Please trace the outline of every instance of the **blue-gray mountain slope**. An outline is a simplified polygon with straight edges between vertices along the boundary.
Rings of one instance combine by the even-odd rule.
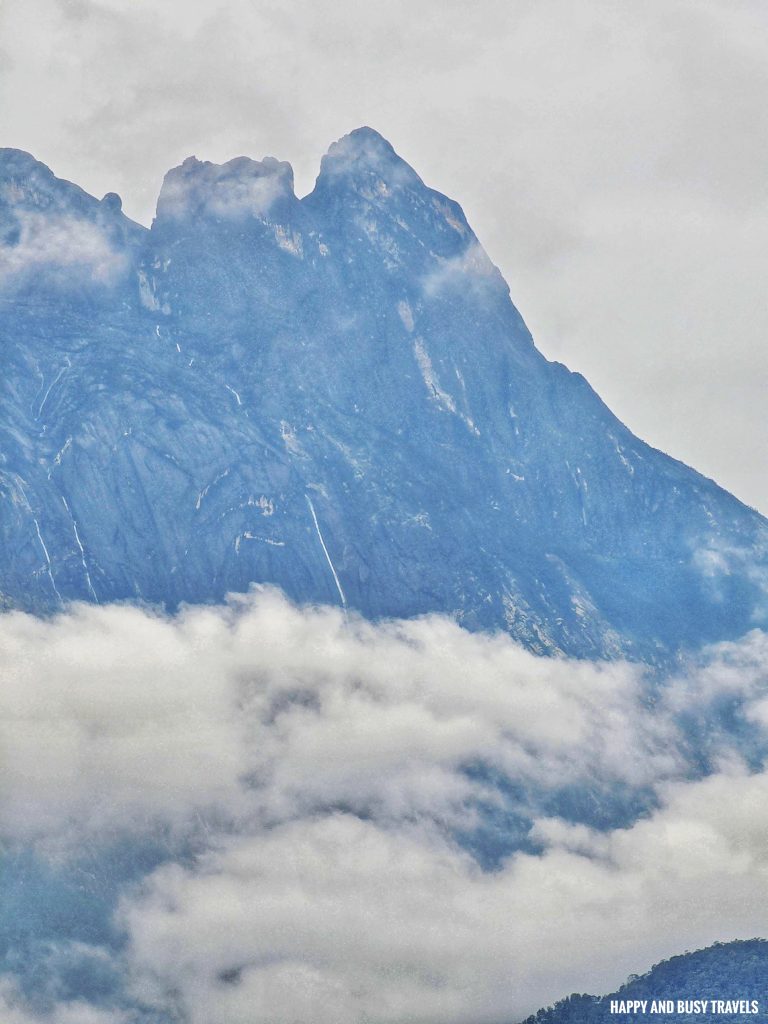
[[[543,358],[458,205],[429,188],[377,133],[360,128],[330,148],[312,194],[296,198],[289,164],[241,158],[220,166],[189,159],[166,176],[151,231],[124,218],[116,195],[97,201],[18,150],[0,150],[0,602],[45,614],[70,601],[205,602],[260,582],[277,583],[295,600],[342,603],[371,617],[440,611],[455,615],[470,628],[504,628],[535,651],[656,660],[680,649],[739,635],[765,621],[768,523],[717,485],[639,440],[610,412],[581,376]]]

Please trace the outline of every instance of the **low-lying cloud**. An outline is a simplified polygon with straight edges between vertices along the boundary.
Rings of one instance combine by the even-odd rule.
[[[123,987],[88,1010],[96,1024],[149,1019],[222,1024],[400,1022],[510,1021],[575,990],[606,991],[659,958],[720,939],[758,935],[764,927],[768,855],[762,838],[768,825],[768,776],[738,752],[745,729],[758,751],[766,731],[768,640],[760,632],[718,649],[661,688],[637,666],[536,658],[505,637],[471,634],[440,616],[372,625],[328,608],[297,609],[274,590],[262,590],[218,608],[189,608],[172,618],[130,607],[78,607],[47,621],[13,612],[0,617],[0,839],[9,850],[25,848],[61,867],[89,850],[163,834],[165,861],[120,887],[112,919],[122,942],[97,954],[111,958]],[[7,1019],[38,1024],[69,1022],[73,995],[33,1004],[6,985]],[[730,727],[710,728],[709,776],[703,778],[687,753],[690,738],[725,702],[735,702]],[[521,833],[489,861],[478,855],[485,835],[512,822]],[[589,807],[619,799],[611,829]]]
[[[19,212],[16,217],[15,236],[0,245],[0,288],[9,289],[27,281],[30,275],[45,273],[49,282],[65,287],[77,287],[88,281],[101,285],[109,284],[127,270],[126,254],[115,248],[103,227],[89,220],[64,213]]]
[[[480,763],[512,779],[547,789],[583,782],[614,780],[640,787],[680,769],[667,741],[668,725],[642,708],[643,676],[637,667],[539,659],[503,636],[472,635],[441,616],[374,626],[360,619],[349,625],[335,608],[298,610],[272,590],[221,608],[189,608],[172,620],[130,607],[81,607],[49,621],[15,613],[2,618],[3,809],[0,818],[5,833],[28,840],[124,827],[129,834],[143,822],[162,821],[182,830],[207,810],[231,822],[273,823],[338,805],[389,820],[461,821],[471,815],[471,801],[491,794],[487,783],[470,777],[464,769]]]
[[[190,869],[174,865],[158,869],[141,896],[127,901],[121,912],[129,934],[138,995],[152,1003],[170,989],[181,995],[169,1004],[194,1024],[216,1019],[238,1024],[276,1020],[354,1023],[364,1020],[446,1022],[514,1020],[573,991],[614,989],[633,971],[664,957],[723,938],[753,936],[764,930],[768,856],[764,841],[768,778],[735,773],[670,789],[661,809],[648,820],[607,835],[545,819],[534,826],[545,847],[541,855],[517,853],[496,872],[482,872],[468,854],[428,828],[388,827],[342,814],[290,823],[260,834],[229,839]]]

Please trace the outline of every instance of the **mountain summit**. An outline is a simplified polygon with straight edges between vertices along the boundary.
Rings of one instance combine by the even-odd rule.
[[[487,256],[457,203],[430,188],[376,131],[362,127],[329,148],[312,194],[297,200],[290,165],[271,158],[214,164],[190,158],[166,176],[151,231],[125,219],[116,196],[97,201],[18,150],[0,150],[0,322],[3,368],[0,413],[0,602],[44,614],[72,601],[208,602],[259,583],[280,585],[296,601],[339,603],[372,618],[445,612],[471,628],[504,629],[536,652],[655,660],[765,624],[768,522],[709,480],[639,440],[609,411],[583,378],[538,353],[499,273]]]

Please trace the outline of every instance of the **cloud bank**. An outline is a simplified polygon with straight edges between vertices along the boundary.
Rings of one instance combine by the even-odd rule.
[[[49,621],[12,613],[2,618],[3,826],[7,833],[26,840],[124,827],[130,833],[143,822],[159,821],[184,830],[197,815],[211,811],[231,822],[273,823],[339,806],[388,821],[411,820],[473,824],[477,803],[496,797],[488,782],[465,770],[482,763],[489,771],[549,790],[575,783],[616,781],[640,787],[679,768],[665,741],[668,726],[641,709],[642,673],[629,665],[600,666],[538,659],[503,637],[474,636],[441,616],[374,626],[360,619],[351,625],[332,607],[301,612],[271,589],[221,608],[190,608],[171,620],[130,607],[81,607]]]
[[[87,853],[92,873],[111,850],[161,842],[162,853],[144,867],[114,868],[114,896],[106,909],[114,939],[87,943],[70,935],[36,936],[52,967],[42,993],[22,972],[3,983],[4,1018],[17,1024],[120,1024],[144,1020],[232,1024],[399,1022],[457,1024],[514,1020],[574,990],[606,991],[663,957],[719,939],[760,935],[766,916],[768,780],[758,756],[768,730],[768,640],[761,632],[715,650],[661,687],[637,666],[536,658],[504,637],[470,634],[443,617],[373,624],[344,618],[336,608],[297,608],[269,588],[219,607],[185,609],[172,618],[135,608],[78,606],[49,621],[11,612],[0,617],[0,838],[8,856],[26,850],[67,879]],[[113,973],[119,984],[84,993],[64,984],[61,966],[79,959]],[[706,730],[707,775],[688,753]]]

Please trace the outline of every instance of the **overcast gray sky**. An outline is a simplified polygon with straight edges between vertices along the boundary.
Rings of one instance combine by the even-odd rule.
[[[473,227],[510,284],[512,294],[543,353],[583,372],[621,419],[643,438],[700,469],[764,512],[768,511],[768,428],[763,410],[768,368],[765,280],[768,221],[765,180],[768,151],[768,11],[763,0],[474,0],[279,0],[0,0],[0,144],[23,148],[96,195],[116,189],[131,217],[149,223],[163,173],[188,155],[219,161],[238,155],[274,155],[293,162],[299,192],[310,191],[321,155],[332,141],[362,123],[379,129],[430,185],[461,201]]]

